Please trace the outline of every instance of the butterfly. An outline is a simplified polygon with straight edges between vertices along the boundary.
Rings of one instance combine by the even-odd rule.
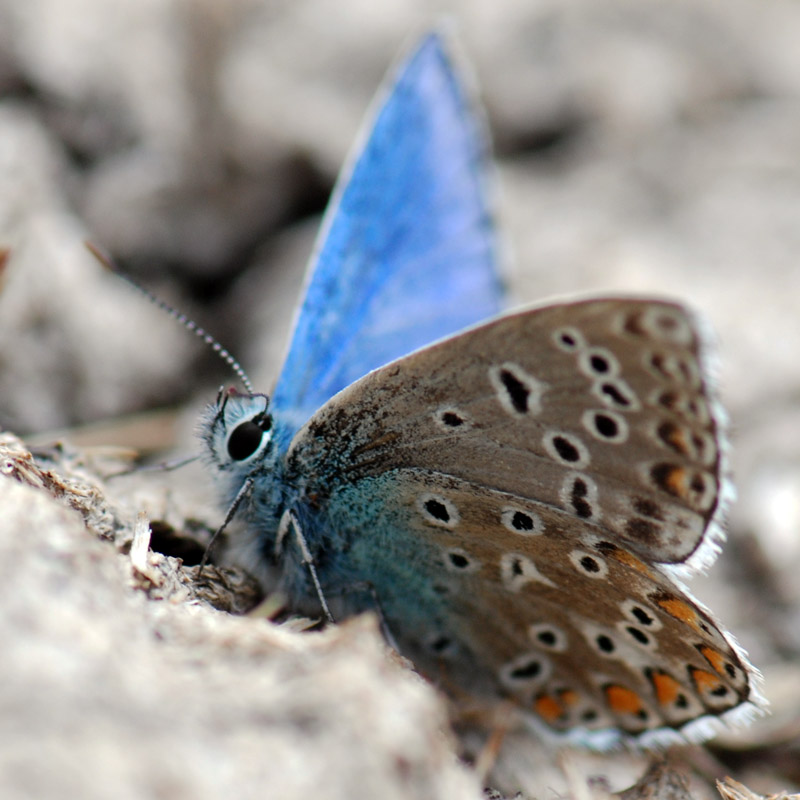
[[[207,410],[199,427],[207,458],[228,509],[246,523],[238,550],[245,565],[258,574],[272,573],[293,608],[339,617],[374,610],[391,641],[421,672],[453,696],[491,707],[510,701],[531,726],[592,746],[705,737],[718,719],[747,715],[759,706],[758,676],[735,641],[683,587],[678,578],[712,561],[722,536],[720,521],[729,496],[721,411],[709,383],[701,325],[680,303],[611,297],[554,303],[505,314],[488,188],[488,142],[440,33],[431,33],[402,61],[378,101],[376,114],[338,183],[323,225],[284,365],[272,396],[228,389]]]

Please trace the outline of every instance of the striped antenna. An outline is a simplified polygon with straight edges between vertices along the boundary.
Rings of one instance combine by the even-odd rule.
[[[10,248],[0,246],[0,291],[2,291],[5,283],[6,269],[10,256],[11,252]]]
[[[239,362],[212,336],[195,322],[139,284],[119,267],[110,257],[91,242],[86,241],[85,245],[95,258],[107,269],[122,279],[156,306],[164,311],[184,327],[199,337],[228,365],[241,381],[246,391],[250,394],[255,394],[254,388]]]

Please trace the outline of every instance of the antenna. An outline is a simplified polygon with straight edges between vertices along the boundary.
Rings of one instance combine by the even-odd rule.
[[[107,269],[113,273],[187,329],[192,332],[205,342],[232,370],[238,377],[249,394],[255,394],[254,388],[239,362],[210,334],[184,314],[158,297],[149,290],[143,287],[127,274],[114,262],[112,258],[91,242],[87,241],[84,244],[94,257]]]

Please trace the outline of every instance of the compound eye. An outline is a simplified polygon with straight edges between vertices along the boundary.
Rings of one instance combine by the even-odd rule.
[[[261,414],[253,420],[263,432],[267,432],[271,430],[272,426],[272,417],[268,414]]]
[[[245,460],[255,453],[260,446],[265,433],[262,427],[251,420],[249,420],[240,424],[234,429],[229,438],[227,444],[228,455],[235,461],[241,461]]]

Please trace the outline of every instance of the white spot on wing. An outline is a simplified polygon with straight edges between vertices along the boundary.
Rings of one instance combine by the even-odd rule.
[[[537,582],[553,588],[557,588],[556,584],[540,572],[532,560],[526,556],[516,553],[504,553],[500,560],[500,566],[501,580],[506,589],[512,592],[518,592],[526,585],[531,582]]]
[[[580,572],[588,577],[599,580],[605,579],[608,574],[608,567],[604,559],[595,554],[585,551],[576,549],[569,553],[569,559],[575,568]]]
[[[499,673],[500,681],[509,689],[516,690],[538,686],[549,678],[552,671],[550,661],[538,653],[526,653],[516,657],[502,666]]]
[[[531,511],[514,507],[506,507],[502,509],[501,518],[501,522],[506,529],[518,535],[527,536],[539,535],[544,532],[545,526],[539,515]]]
[[[566,635],[561,628],[549,623],[537,623],[529,626],[528,630],[529,638],[536,646],[541,647],[554,652],[564,652],[567,648],[568,644],[568,640]]]
[[[441,495],[427,492],[418,497],[416,503],[417,509],[425,521],[432,525],[452,530],[457,526],[460,520],[460,515],[455,505],[448,499]]]
[[[552,339],[555,345],[564,352],[572,353],[581,351],[586,349],[587,345],[582,333],[576,328],[569,326],[565,326],[559,328],[553,332]]]
[[[589,450],[580,439],[572,434],[556,430],[549,430],[544,433],[542,442],[546,451],[550,457],[558,463],[578,469],[584,469],[589,466],[591,459]]]
[[[580,353],[578,360],[578,364],[579,368],[584,375],[593,379],[610,379],[618,376],[620,372],[620,365],[618,360],[614,354],[606,348],[592,347]]]
[[[510,362],[504,362],[503,364],[490,367],[489,372],[490,381],[498,400],[505,411],[515,417],[522,417],[539,414],[541,410],[541,401],[547,385],[533,377],[517,364]],[[518,394],[509,387],[509,383],[520,388]],[[524,396],[524,402],[521,407],[519,400]]]
[[[581,419],[582,425],[595,439],[613,444],[621,444],[628,440],[629,432],[628,423],[622,415],[608,409],[592,409],[584,412]],[[615,431],[607,429],[615,427]]]

